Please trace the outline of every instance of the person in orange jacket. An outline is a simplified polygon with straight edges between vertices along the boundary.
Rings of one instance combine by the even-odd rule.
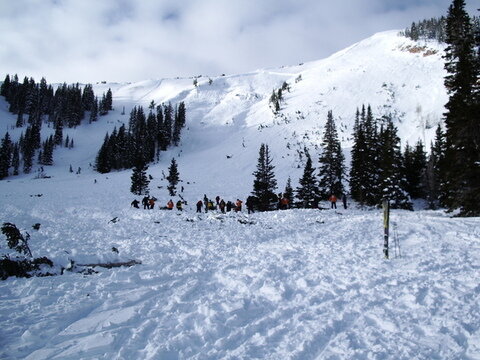
[[[240,200],[238,199],[237,198],[235,211],[238,212],[240,211],[241,213],[242,207],[242,203],[244,203]]]
[[[329,201],[331,202],[331,206],[332,210],[333,208],[337,209],[336,205],[337,199],[335,195],[333,194],[332,194],[329,199]]]
[[[168,210],[172,210],[174,206],[174,204],[172,200],[170,199],[167,204],[167,208]]]

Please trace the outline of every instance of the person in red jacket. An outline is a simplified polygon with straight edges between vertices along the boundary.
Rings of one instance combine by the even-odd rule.
[[[335,195],[333,194],[332,194],[329,199],[329,201],[331,202],[331,206],[332,210],[333,208],[337,209],[336,205],[337,199]]]
[[[172,200],[170,199],[167,204],[167,208],[168,210],[172,210],[174,206],[174,204]]]

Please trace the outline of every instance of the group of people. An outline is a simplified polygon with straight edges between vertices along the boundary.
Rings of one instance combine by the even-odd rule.
[[[144,209],[154,209],[155,203],[157,200],[157,198],[146,195],[142,200],[142,204]],[[175,205],[174,204],[173,200],[171,198],[167,203],[165,207],[161,207],[160,209],[173,210],[174,206],[176,206],[176,210],[182,211],[183,209],[183,202],[180,200],[177,201]],[[139,206],[140,202],[136,199],[134,199],[131,203],[131,207],[137,208],[141,208]]]
[[[199,200],[196,204],[196,212],[199,213],[211,211],[218,209],[222,213],[233,211],[238,212],[242,210],[242,206],[243,202],[238,198],[235,202],[231,201],[224,202],[226,201],[220,198],[220,196],[216,196],[215,203],[204,194],[203,200]]]
[[[196,212],[199,213],[218,210],[222,213],[231,212],[229,211],[241,212],[242,210],[243,201],[239,199],[235,201],[228,201],[226,202],[217,195],[214,201],[208,198],[205,193],[203,200],[199,200],[196,204]],[[179,211],[183,211],[183,205],[187,203],[179,199],[175,204],[171,198],[164,207],[159,208],[163,210],[172,210],[175,208]],[[246,201],[245,205],[249,214],[254,213],[257,206],[257,198],[253,196],[249,196]],[[154,209],[155,203],[157,199],[155,197],[146,195],[142,200],[143,209]],[[283,210],[290,208],[290,200],[281,194],[278,194],[278,209]],[[338,198],[332,193],[328,200],[331,204],[331,209],[337,209],[337,204]],[[347,199],[346,194],[342,194],[341,199],[345,210],[347,208]],[[132,207],[139,208],[140,201],[134,199],[131,204]]]
[[[153,197],[149,197],[147,194],[142,200],[142,204],[144,209],[153,209],[155,205],[156,198],[152,196]],[[139,208],[139,206],[140,202],[138,200],[134,199],[131,204],[132,207]]]

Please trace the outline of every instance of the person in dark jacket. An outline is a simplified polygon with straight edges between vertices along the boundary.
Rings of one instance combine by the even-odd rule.
[[[183,205],[181,200],[178,200],[176,203],[176,207],[178,211],[182,211],[183,210],[182,205]]]
[[[256,200],[254,196],[248,196],[247,200],[246,201],[246,205],[248,213],[248,214],[253,213],[254,213],[254,208]]]
[[[197,213],[201,213],[202,212],[202,208],[203,204],[202,200],[199,200],[196,205],[196,211]]]
[[[142,204],[144,209],[148,209],[149,207],[149,198],[150,197],[146,196],[142,199]]]
[[[225,207],[226,205],[224,200],[222,198],[219,203],[219,207],[222,213],[225,213]]]
[[[131,207],[139,208],[139,204],[140,202],[138,200],[134,199],[131,204]]]

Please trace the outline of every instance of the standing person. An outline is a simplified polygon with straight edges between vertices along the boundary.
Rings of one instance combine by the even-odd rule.
[[[144,209],[148,209],[149,203],[149,198],[147,194],[142,200],[142,204]]]
[[[226,211],[229,212],[231,211],[233,207],[233,203],[229,200],[226,205]]]
[[[150,209],[154,209],[155,201],[157,199],[153,197],[149,199],[149,207]]]
[[[131,207],[139,208],[139,201],[135,199],[134,199],[131,204]]]
[[[253,196],[249,196],[246,201],[246,205],[248,212],[248,214],[253,213],[254,213],[254,209],[255,199]]]
[[[347,209],[347,197],[345,193],[342,195],[342,200],[344,208],[345,209]]]
[[[167,208],[168,210],[172,210],[174,206],[174,204],[171,198],[167,203]]]
[[[220,202],[220,196],[217,195],[215,199],[216,201],[216,205],[218,206]]]
[[[329,200],[331,203],[331,208],[337,209],[336,203],[337,201],[337,197],[333,194],[332,193],[329,199]]]
[[[285,210],[289,208],[289,201],[287,197],[282,197],[280,201],[281,203],[281,209]]]
[[[235,210],[237,212],[241,212],[242,210],[242,201],[238,199],[237,198]]]
[[[208,211],[208,196],[207,198],[206,194],[204,194],[203,202],[204,202],[205,210],[206,214]]]
[[[202,212],[202,208],[203,204],[202,200],[199,200],[196,205],[196,211],[197,213],[201,213]]]
[[[221,212],[225,214],[225,207],[226,205],[224,200],[222,198],[219,204],[219,207],[221,211]]]
[[[180,200],[178,200],[176,204],[176,207],[178,211],[182,211],[183,210],[182,207],[182,201]]]

